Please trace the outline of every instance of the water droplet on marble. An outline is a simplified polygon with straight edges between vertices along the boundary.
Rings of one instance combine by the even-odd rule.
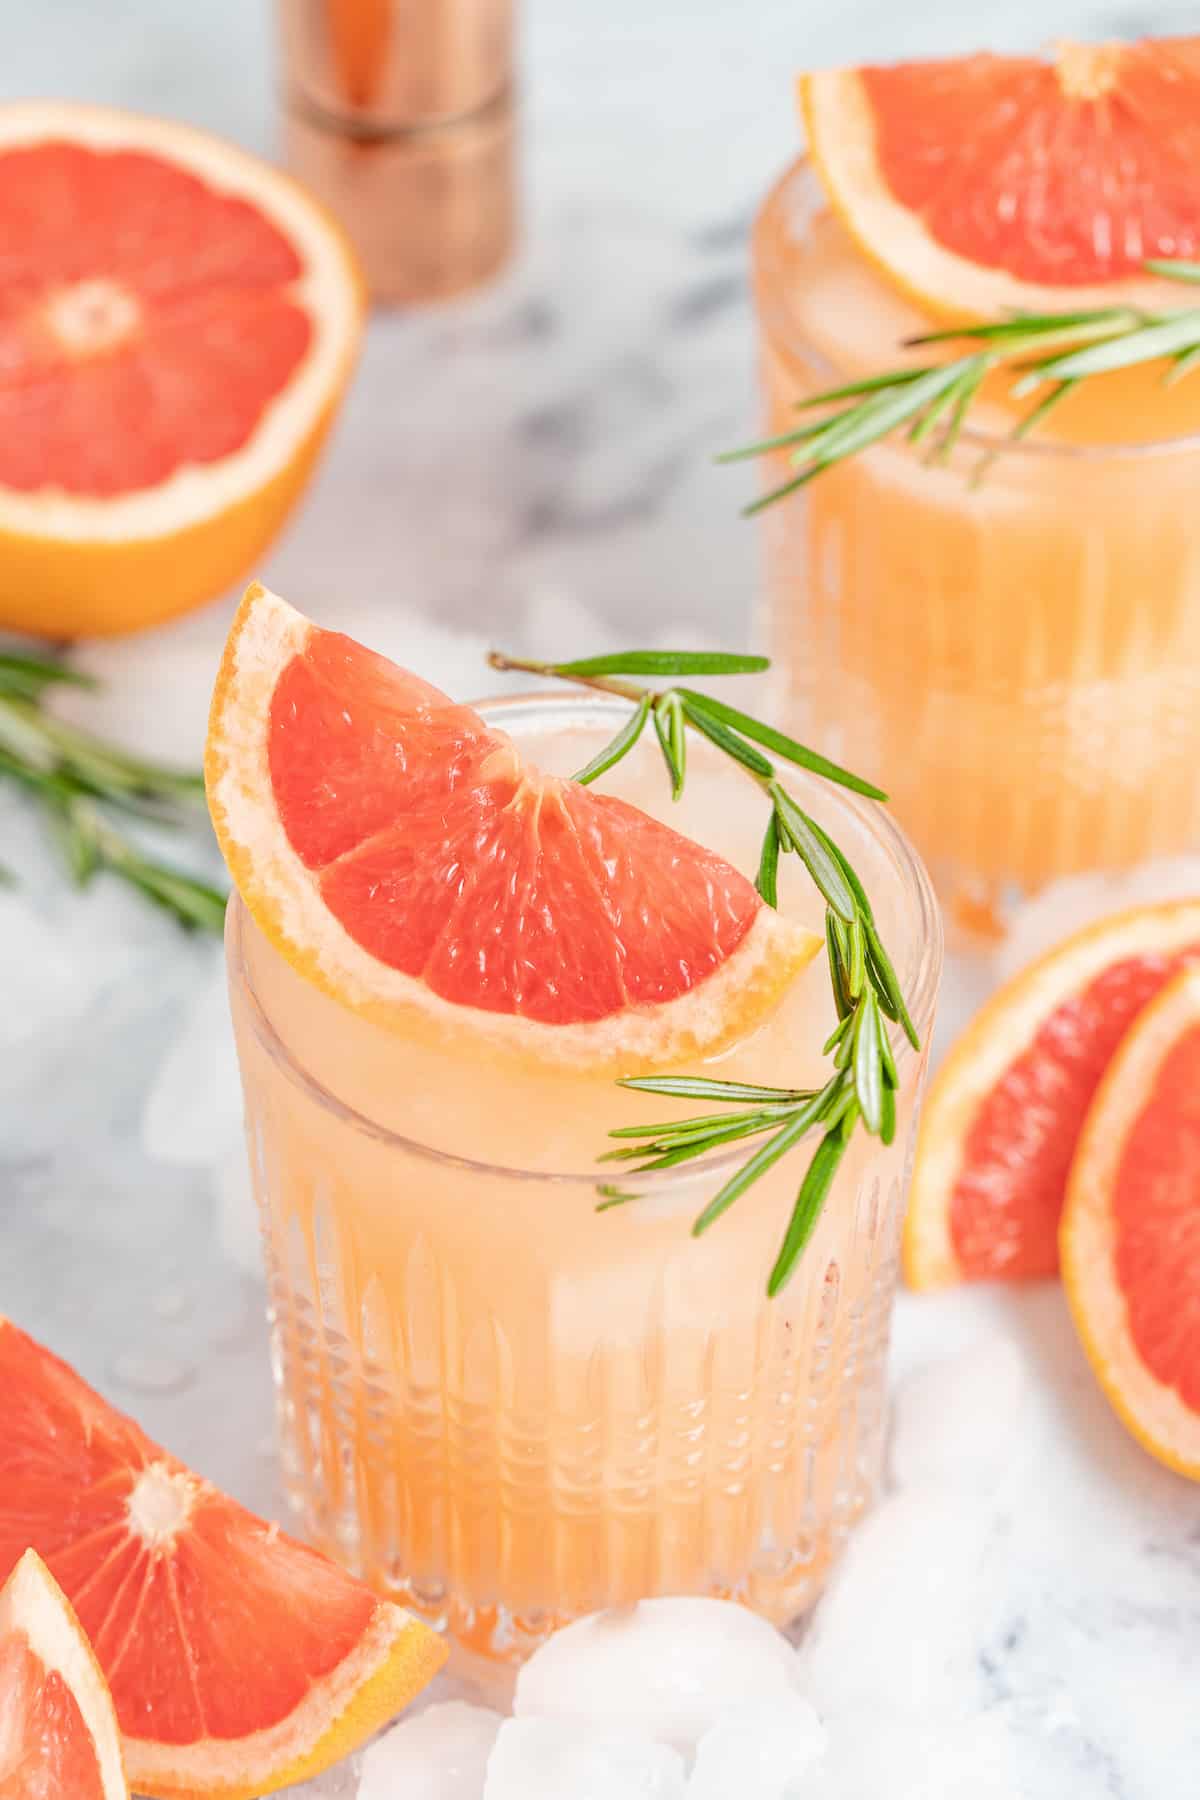
[[[128,1350],[120,1352],[112,1359],[111,1368],[114,1379],[136,1392],[167,1394],[183,1392],[194,1383],[195,1369],[168,1356],[157,1355],[147,1351]]]
[[[185,1290],[178,1288],[166,1288],[151,1298],[151,1308],[157,1317],[166,1321],[178,1320],[186,1314],[190,1305],[190,1297]]]

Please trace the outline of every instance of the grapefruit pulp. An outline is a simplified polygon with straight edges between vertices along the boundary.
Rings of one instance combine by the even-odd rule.
[[[0,108],[0,626],[51,637],[109,633],[149,625],[219,593],[262,553],[303,487],[349,375],[361,330],[362,290],[351,254],[333,223],[291,180],[234,147],[178,124],[89,106],[46,102]]]
[[[1121,1042],[1088,1111],[1072,1168],[1061,1228],[1063,1279],[1078,1331],[1104,1390],[1129,1429],[1161,1462],[1200,1481],[1200,967],[1180,972],[1136,1019]]]
[[[68,1602],[35,1551],[26,1550],[0,1590],[0,1800],[127,1800],[120,1736],[112,1700],[95,1657]]]
[[[1015,310],[1042,311],[1129,303],[1168,307],[1186,305],[1186,290],[1144,273],[1148,258],[1194,258],[1200,250],[1200,36],[1095,45],[1059,44],[1051,57],[989,55],[818,72],[800,78],[800,99],[810,150],[828,197],[864,254],[926,311],[969,320]]]
[[[314,1775],[351,1750],[396,1713],[429,1681],[447,1657],[443,1642],[404,1610],[381,1599],[343,1570],[237,1505],[148,1439],[135,1423],[112,1409],[69,1368],[10,1322],[0,1321],[0,1391],[4,1396],[4,1429],[0,1436],[0,1577],[7,1575],[29,1545],[37,1550],[75,1609],[112,1691],[130,1783],[138,1793],[181,1800],[200,1795],[245,1800]]]
[[[1140,908],[1114,916],[1075,935],[998,990],[978,1014],[938,1072],[924,1105],[905,1230],[905,1268],[913,1286],[939,1287],[963,1280],[1051,1277],[1058,1269],[1058,1227],[1069,1171],[1085,1114],[1109,1061],[1134,1017],[1182,966],[1200,959],[1200,900]]]
[[[514,742],[472,710],[342,635],[320,629],[256,584],[234,622],[214,692],[206,764],[210,810],[230,871],[255,922],[291,963],[337,998],[385,1024],[531,1060],[627,1073],[707,1055],[751,1030],[814,953],[818,939],[763,905],[752,884],[721,858],[614,797],[541,772],[523,760]]]

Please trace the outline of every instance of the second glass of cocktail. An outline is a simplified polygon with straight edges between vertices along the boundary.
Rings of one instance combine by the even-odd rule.
[[[778,714],[868,775],[886,773],[895,810],[928,860],[946,906],[966,925],[1001,928],[1014,901],[1057,878],[1189,851],[1200,833],[1200,577],[1194,496],[1200,475],[1200,313],[1186,260],[1174,281],[1144,273],[1143,259],[1194,256],[1200,191],[1191,157],[1178,184],[1169,176],[1185,95],[1200,93],[1200,39],[1060,48],[1052,58],[975,56],[947,62],[819,72],[802,81],[810,151],[767,194],[755,225],[753,255],[767,434],[775,444],[762,472],[766,491],[809,477],[765,512],[770,645],[782,686]],[[964,384],[925,409],[908,406],[920,371],[953,362]],[[795,436],[846,406],[840,441]],[[1064,359],[1041,378],[1028,363]]]
[[[690,1228],[758,1141],[735,1140],[646,1174],[596,1162],[614,1129],[650,1128],[703,1111],[697,1101],[617,1087],[611,1070],[518,1053],[465,1027],[408,1032],[330,993],[325,976],[235,900],[227,932],[232,1004],[244,1082],[252,1166],[267,1250],[272,1337],[288,1495],[307,1533],[477,1652],[516,1659],[571,1616],[656,1593],[731,1594],[782,1622],[807,1606],[876,1481],[881,1446],[884,1364],[910,1147],[925,1059],[895,1031],[896,1129],[890,1143],[859,1130],[851,1137],[794,1276],[773,1299],[765,1291],[809,1152],[777,1161],[699,1238]],[[697,839],[716,853],[705,881],[717,896],[727,864],[753,872],[770,806],[741,767],[700,737],[677,804],[649,732],[604,780],[637,820],[665,820],[655,908],[684,907]],[[927,1042],[941,965],[938,914],[921,864],[879,807],[806,774],[788,772],[789,791],[844,850],[869,894],[922,1043]],[[821,1049],[839,1017],[825,969],[811,962],[729,1042],[719,1039],[684,1064],[687,1075],[796,1091],[819,1087],[827,1072]],[[577,772],[630,720],[625,700],[549,695],[486,706],[482,720],[550,781]],[[779,870],[780,919],[821,927],[823,906],[796,857]],[[390,729],[384,685],[347,707],[359,728]],[[227,854],[229,810],[228,770],[212,784]],[[342,814],[354,811],[344,757],[332,756],[328,779],[342,784]],[[370,906],[395,907],[395,881],[376,872]],[[258,919],[260,897],[233,849],[231,863]],[[653,934],[656,921],[633,910],[620,929]],[[714,1005],[746,1001],[737,985],[711,988]],[[519,905],[536,912],[540,898],[530,869]],[[529,918],[530,984],[540,927]]]

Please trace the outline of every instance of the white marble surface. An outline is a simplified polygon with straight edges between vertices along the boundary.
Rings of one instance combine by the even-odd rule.
[[[1086,33],[1189,28],[1192,4],[1014,4],[1003,11],[946,0],[835,0],[823,7],[780,0],[533,0],[524,19],[526,238],[510,275],[486,296],[445,310],[379,319],[331,452],[306,507],[262,573],[318,618],[354,630],[462,691],[481,690],[484,641],[545,651],[651,636],[742,642],[752,626],[757,579],[755,535],[736,515],[746,477],[710,464],[755,418],[744,244],[755,198],[794,147],[789,74],[798,63]],[[260,1291],[248,1260],[232,1080],[220,1009],[218,955],[107,886],[83,900],[66,892],[20,804],[0,793],[0,840],[23,885],[0,899],[0,1303],[209,1476],[264,1511],[277,1502]],[[973,1612],[969,1652],[984,1707],[1020,1749],[1007,1791],[1023,1800],[1188,1800],[1200,1790],[1200,1502],[1133,1447],[1097,1397],[1056,1292],[901,1302],[896,1368],[915,1367],[998,1330],[1032,1360],[1042,1398],[1036,1436],[1014,1442],[994,1527],[992,1598]],[[0,96],[67,94],[177,114],[269,150],[274,130],[268,8],[256,0],[50,0],[39,8],[4,0]],[[112,682],[94,717],[159,751],[195,758],[214,659],[231,610],[228,602],[149,641],[79,653]],[[881,1595],[880,1625],[902,1662],[918,1632],[923,1585]],[[948,995],[957,1016],[973,998],[965,977]]]

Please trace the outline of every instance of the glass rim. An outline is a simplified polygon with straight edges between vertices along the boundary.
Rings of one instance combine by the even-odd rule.
[[[364,1134],[398,1152],[473,1176],[591,1188],[621,1179],[616,1166],[597,1163],[595,1172],[530,1169],[492,1163],[438,1148],[383,1125],[339,1098],[303,1065],[271,1021],[252,981],[243,948],[243,929],[250,912],[235,887],[230,897],[226,933],[229,980],[245,1001],[255,1039],[277,1067],[318,1106]],[[904,970],[905,997],[923,1045],[917,1053],[903,1033],[895,1033],[894,1056],[902,1078],[914,1079],[918,1060],[927,1053],[943,959],[942,916],[927,869],[911,841],[881,805],[799,769],[795,775],[831,794],[873,834],[909,891],[914,911],[913,951]],[[601,694],[539,692],[488,698],[472,702],[489,722],[502,723],[531,709],[541,714],[564,709],[577,724],[580,712],[619,719],[628,715],[632,703]],[[748,1154],[746,1143],[736,1143],[673,1170],[650,1171],[635,1178],[646,1196],[668,1192],[737,1166]]]
[[[1029,437],[1017,439],[964,424],[958,440],[997,458],[1057,459],[1070,464],[1159,457],[1200,449],[1200,430],[1160,438],[1124,443],[1080,444]],[[783,285],[776,251],[764,248],[767,226],[779,212],[790,189],[801,183],[814,192],[821,192],[819,178],[807,153],[800,153],[772,183],[756,213],[752,230],[754,270],[761,266],[772,291]],[[785,330],[778,329],[783,308],[756,305],[759,321],[768,339],[789,338],[818,373],[834,385],[848,374],[812,343],[802,331],[785,320]]]

